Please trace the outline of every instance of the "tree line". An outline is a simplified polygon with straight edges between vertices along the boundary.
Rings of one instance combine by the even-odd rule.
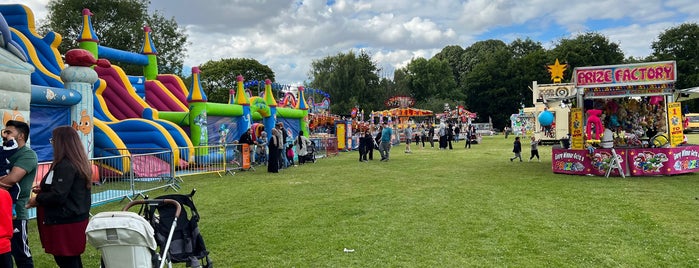
[[[312,61],[306,86],[324,90],[331,95],[331,111],[336,114],[348,114],[356,105],[367,112],[386,109],[383,102],[392,96],[405,95],[416,99],[415,107],[440,112],[444,104],[463,105],[470,111],[478,113],[480,123],[492,118],[495,127],[503,128],[511,114],[532,103],[530,87],[533,81],[543,84],[552,82],[546,68],[557,59],[568,66],[564,74],[564,82],[570,82],[572,69],[577,67],[671,60],[677,61],[677,89],[699,86],[699,24],[686,23],[663,31],[651,45],[652,54],[644,58],[626,57],[619,45],[600,33],[590,32],[571,38],[563,38],[555,42],[552,48],[546,50],[541,43],[528,38],[515,40],[509,43],[494,39],[475,42],[469,46],[448,45],[431,58],[414,58],[404,67],[395,70],[392,79],[378,75],[383,72],[367,51],[348,51]],[[160,72],[182,75],[187,42],[187,36],[174,18],[166,18],[158,11],[148,12],[148,0],[51,0],[48,5],[49,16],[40,23],[40,32],[54,31],[64,35],[64,43],[58,48],[62,53],[77,46],[77,40],[82,26],[80,13],[83,8],[89,8],[95,16],[92,26],[100,38],[101,45],[129,51],[140,51],[144,25],[157,25],[151,36],[159,51],[158,62]],[[247,80],[263,80],[267,78],[275,82],[275,72],[269,67],[253,59],[227,58],[201,64],[202,86],[211,102],[227,102],[229,89],[235,88],[235,77],[242,73]],[[127,73],[135,75],[143,74],[140,67],[118,63]],[[687,101],[682,104],[691,111],[699,111],[699,102]],[[190,76],[184,79],[189,84]]]

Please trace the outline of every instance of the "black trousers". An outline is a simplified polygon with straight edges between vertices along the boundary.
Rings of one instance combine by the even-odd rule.
[[[83,266],[81,260],[81,256],[79,255],[77,256],[54,256],[54,259],[60,268],[82,268]]]

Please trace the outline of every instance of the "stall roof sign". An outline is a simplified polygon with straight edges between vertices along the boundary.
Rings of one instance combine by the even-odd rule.
[[[573,79],[576,87],[609,87],[629,85],[636,85],[657,84],[672,83],[676,81],[677,73],[675,61],[664,61],[662,62],[653,62],[616,65],[601,66],[583,67],[575,68],[573,72]]]
[[[584,94],[586,99],[603,98],[609,98],[635,96],[637,97],[648,96],[671,95],[673,92],[674,83],[668,83],[666,84],[657,84],[612,86],[600,87],[590,87],[583,89],[585,90]]]

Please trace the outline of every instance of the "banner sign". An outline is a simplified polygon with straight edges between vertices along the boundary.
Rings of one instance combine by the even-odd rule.
[[[669,130],[670,138],[669,136],[671,147],[676,147],[683,142],[684,138],[683,128],[683,124],[681,110],[681,102],[673,102],[668,104],[667,121],[669,123],[669,127],[670,131]]]
[[[242,169],[245,170],[250,169],[251,165],[250,151],[250,147],[249,144],[242,143]]]
[[[615,148],[616,152],[624,173],[633,176],[645,176],[672,175],[699,172],[699,145],[692,145],[690,146],[682,146],[675,148]],[[609,167],[612,155],[611,149],[596,148],[591,156],[587,150],[567,150],[560,148],[552,148],[552,171],[556,173],[584,175],[604,176]],[[612,170],[611,176],[620,176],[616,170]]]
[[[673,83],[676,79],[676,65],[675,61],[666,61],[664,62],[659,62],[639,63],[619,65],[599,66],[585,67],[575,68],[573,76],[576,87],[585,87],[627,85],[660,84],[665,83]]]
[[[590,87],[584,89],[584,94],[586,98],[603,98],[627,96],[647,96],[666,95],[670,95],[673,93],[674,83],[670,83],[666,84],[658,84],[636,85],[617,86],[601,87]]]
[[[572,108],[570,111],[570,118],[569,120],[570,124],[569,128],[571,132],[571,149],[583,149],[583,123],[582,108]]]
[[[612,155],[611,149],[604,149],[600,148],[595,150],[591,156],[587,150],[567,150],[558,148],[554,148],[552,152],[552,169],[554,173],[559,173],[583,175],[605,176],[606,173],[610,166]],[[625,173],[628,173],[628,169],[625,164],[626,154],[625,150],[616,150],[619,161]],[[610,176],[621,176],[616,169],[611,172]]]
[[[677,174],[690,173],[699,171],[699,146],[683,146],[676,148],[647,148],[629,149],[628,152],[629,165],[631,170],[631,175],[636,176],[671,175]]]

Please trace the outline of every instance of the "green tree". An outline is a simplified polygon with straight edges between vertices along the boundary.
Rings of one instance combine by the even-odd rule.
[[[512,112],[517,110],[524,97],[520,88],[513,88],[510,80],[513,76],[512,65],[513,54],[509,47],[503,42],[498,40],[485,40],[474,44],[466,49],[462,59],[466,64],[466,72],[462,73],[462,87],[466,97],[466,107],[472,111],[478,113],[478,121],[486,121],[492,117],[495,127],[502,128]]]
[[[543,47],[540,42],[536,42],[528,38],[526,39],[517,39],[508,45],[509,49],[512,53],[512,60],[508,67],[512,75],[509,80],[510,87],[517,96],[522,95],[524,98],[523,104],[526,106],[531,106],[533,102],[531,98],[531,91],[527,88],[532,85],[532,81],[536,81],[543,84],[552,82],[546,66],[551,64],[555,61],[548,58],[548,53]],[[518,105],[518,103],[511,103],[512,106]],[[509,114],[505,115],[509,118]]]
[[[207,96],[209,102],[222,103],[228,103],[229,99],[229,89],[236,89],[237,83],[237,76],[241,74],[246,81],[270,79],[273,83],[275,80],[275,75],[269,66],[264,65],[253,59],[248,59],[230,58],[214,61],[209,61],[200,66],[201,74],[201,85]]]
[[[78,39],[82,29],[82,8],[88,8],[94,15],[92,20],[93,28],[100,41],[100,45],[126,51],[140,53],[145,35],[143,29],[144,25],[150,25],[153,31],[151,36],[158,52],[159,73],[171,73],[181,75],[183,60],[186,56],[187,37],[183,30],[178,25],[174,18],[167,19],[158,11],[148,15],[148,7],[151,1],[145,0],[50,0],[47,7],[49,12],[47,18],[41,21],[39,31],[43,33],[53,31],[63,36],[63,41],[58,50],[63,53],[70,49],[78,47]],[[119,65],[129,74],[139,75],[143,72],[141,66],[133,66],[116,61],[112,63]]]
[[[676,88],[681,89],[699,86],[699,44],[697,40],[699,40],[699,25],[695,23],[686,23],[675,27],[668,29],[659,35],[657,41],[653,42],[651,46],[653,50],[651,59],[657,61],[672,60],[676,61],[677,69],[677,77]],[[695,100],[697,99],[683,102],[683,106],[687,107],[691,111],[699,111],[699,101]]]
[[[464,50],[461,46],[455,45],[450,45],[443,48],[439,53],[435,54],[434,58],[446,61],[450,67],[453,74],[453,78],[459,88],[461,86],[460,81],[460,74],[462,70],[462,61],[461,61]]]
[[[561,39],[551,51],[551,56],[550,60],[557,58],[564,62],[566,62],[569,66],[564,73],[564,82],[569,82],[571,78],[572,70],[576,67],[594,66],[619,64],[624,62],[625,56],[617,43],[610,42],[608,38],[601,34],[597,33],[584,33],[572,39]]]
[[[441,111],[441,108],[437,110],[443,103],[436,105],[436,99],[446,99],[453,103],[458,102],[463,100],[463,96],[457,88],[451,68],[446,60],[441,60],[435,57],[428,60],[423,58],[414,59],[404,68],[409,82],[408,84],[411,94],[416,100],[417,104],[416,107],[430,110]]]
[[[360,51],[359,54],[352,51],[346,53],[339,53],[336,55],[313,61],[309,73],[310,87],[322,89],[331,95],[331,112],[337,114],[349,114],[353,107],[358,106],[366,111],[381,109],[382,101],[376,98],[379,96],[386,96],[381,91],[380,79],[378,75],[379,70],[369,54],[364,51]]]

